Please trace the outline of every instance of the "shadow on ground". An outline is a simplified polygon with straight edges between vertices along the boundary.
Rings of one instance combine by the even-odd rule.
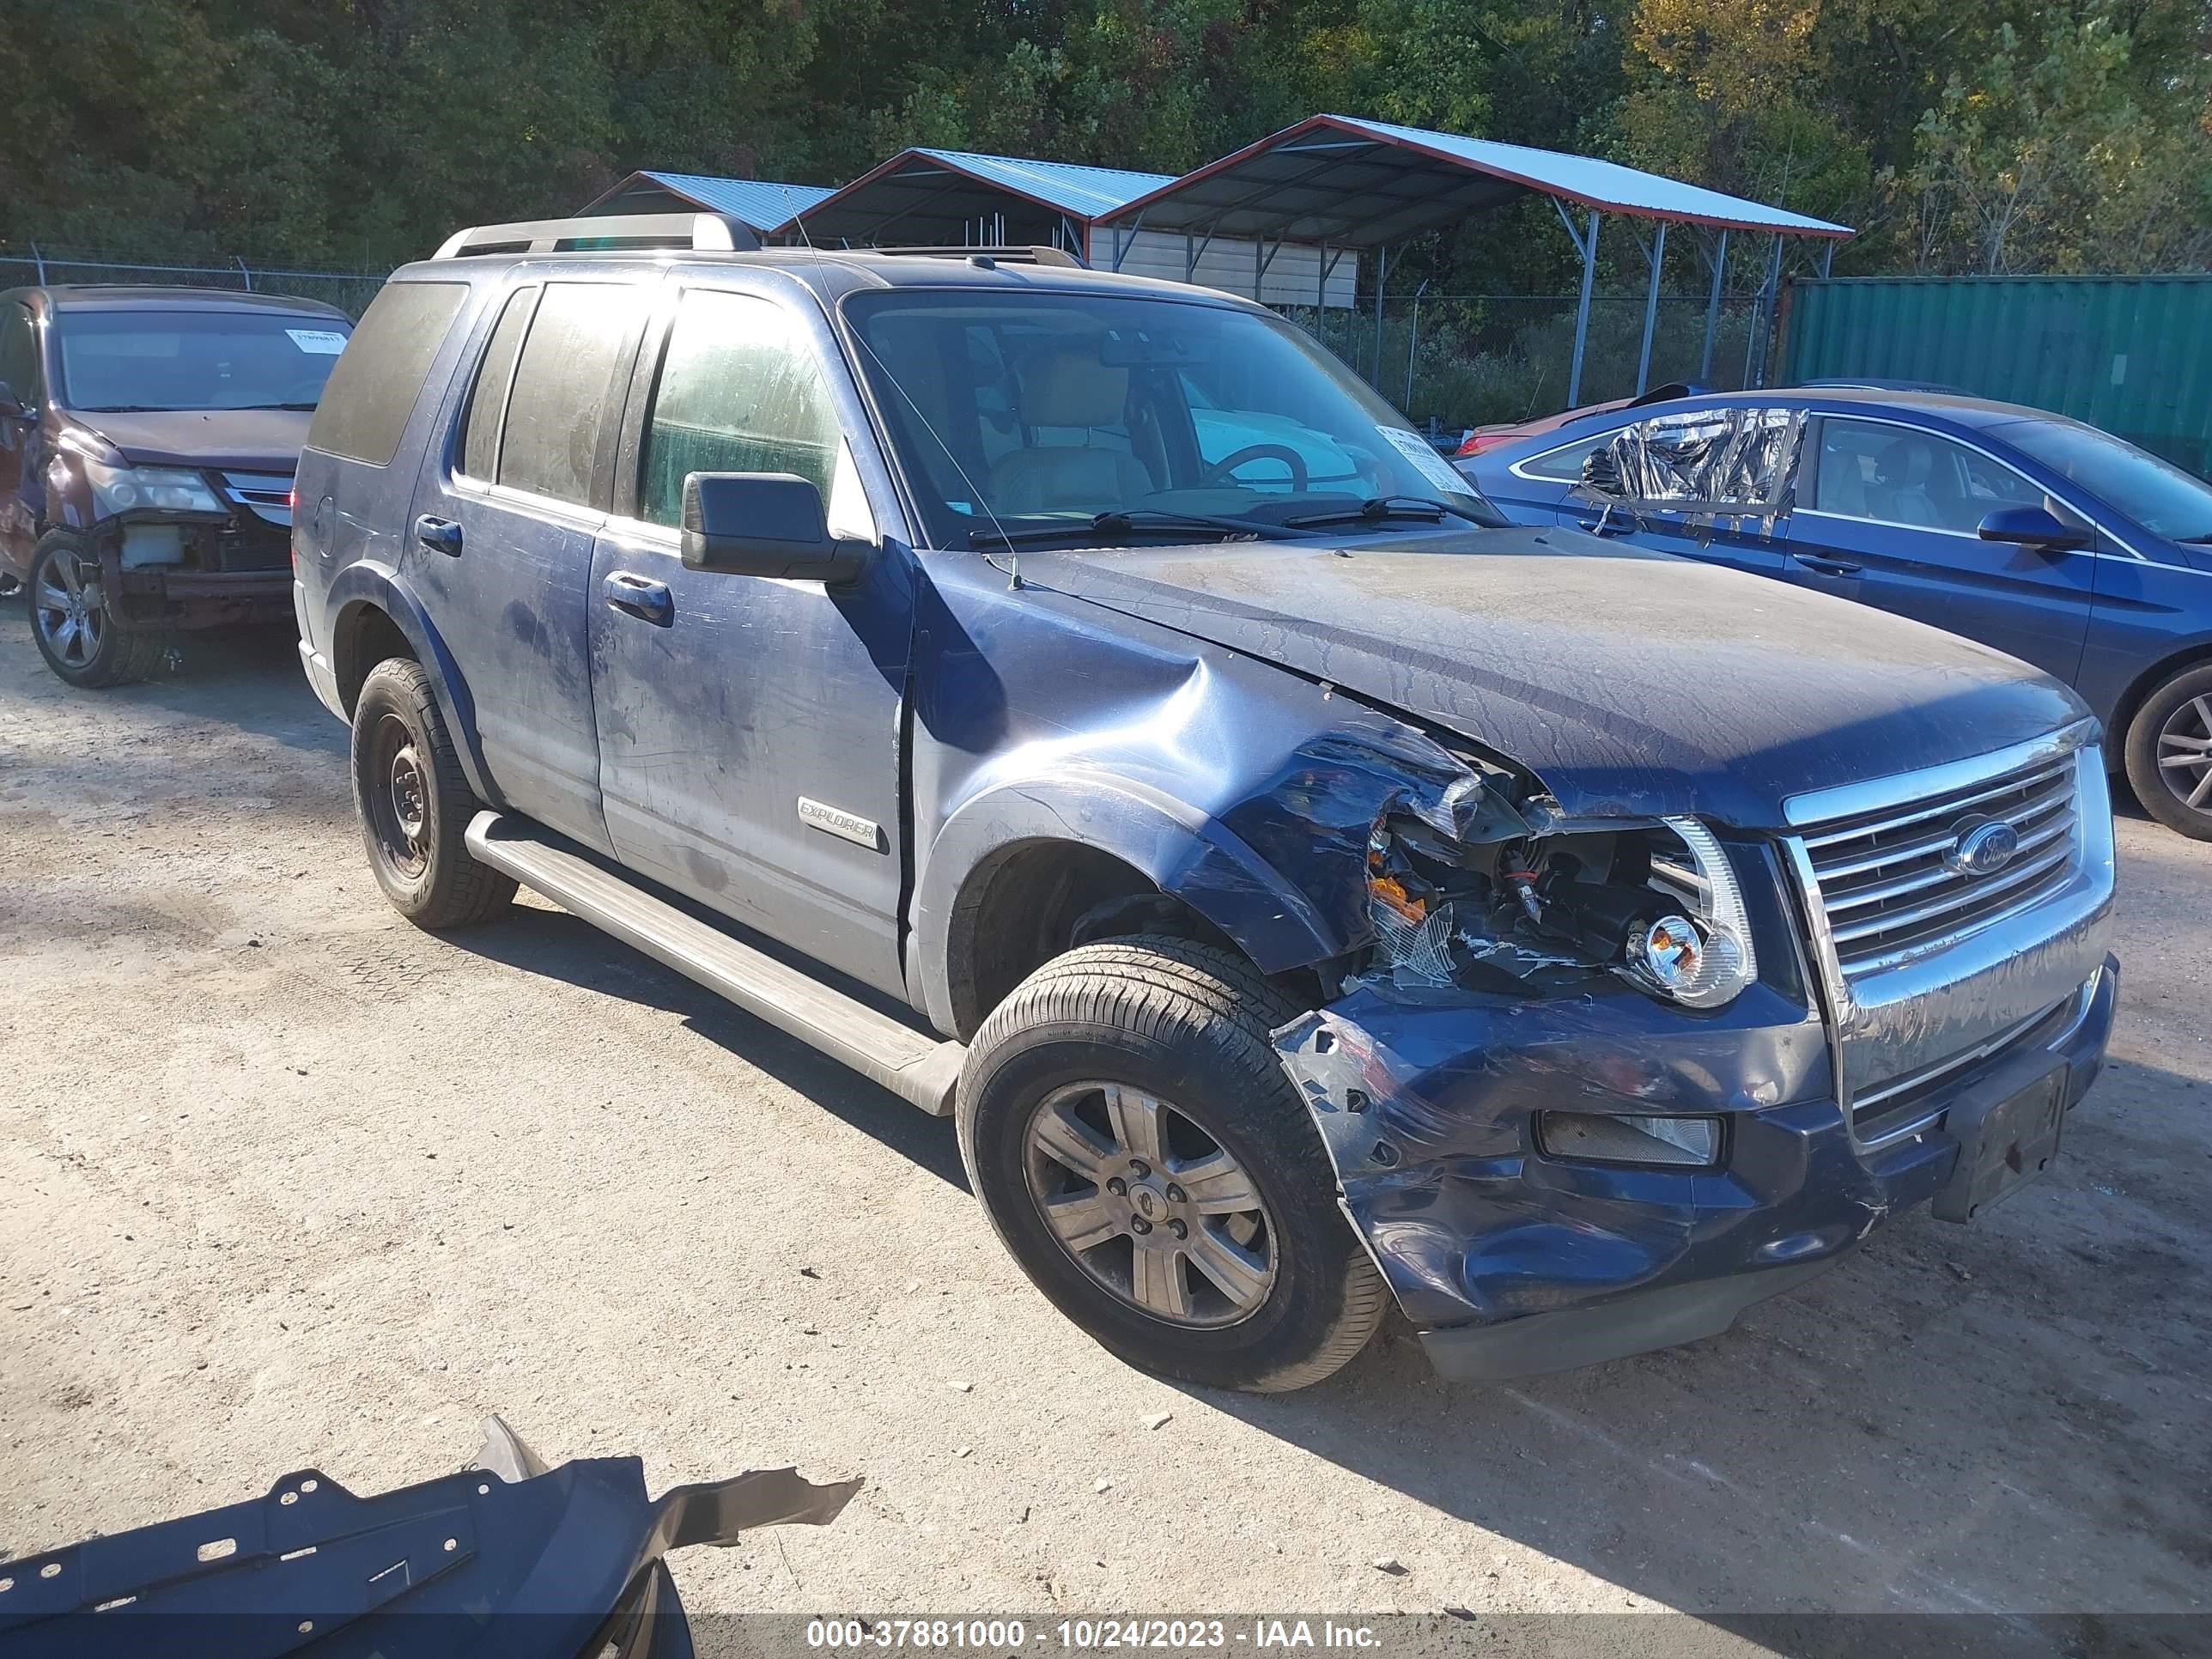
[[[477,956],[594,992],[675,1013],[693,1030],[963,1193],[969,1187],[950,1121],[930,1117],[878,1085],[567,913],[519,905],[498,922],[446,935],[447,941]]]

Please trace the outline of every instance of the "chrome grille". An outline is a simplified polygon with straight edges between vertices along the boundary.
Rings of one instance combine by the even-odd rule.
[[[292,516],[290,498],[294,483],[293,475],[230,471],[221,474],[224,485],[233,496],[259,518],[274,524],[289,526]]]
[[[1811,826],[1803,834],[1804,847],[1841,968],[1846,976],[1870,972],[1942,947],[2046,896],[2069,880],[2076,857],[2075,757],[2068,753],[1914,801]],[[2018,846],[2008,863],[1987,876],[1966,873],[1947,860],[1964,832],[1988,821],[2002,821],[2017,832]]]

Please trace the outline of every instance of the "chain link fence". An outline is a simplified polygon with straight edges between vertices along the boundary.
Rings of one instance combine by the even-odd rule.
[[[35,243],[0,242],[0,288],[84,283],[216,288],[313,300],[334,305],[356,319],[385,282],[385,273],[353,270],[297,269],[234,258],[226,264],[189,264],[112,257],[82,251],[52,250]]]
[[[1282,307],[1418,423],[1449,429],[1535,418],[1568,407],[1578,296],[1569,295],[1386,296],[1379,328],[1372,303],[1356,310]],[[1707,350],[1708,295],[1662,295],[1654,324],[1646,386],[1679,380],[1727,391],[1759,383],[1766,310],[1753,295],[1726,295],[1711,316],[1711,343]],[[1577,403],[1583,405],[1632,396],[1637,390],[1647,296],[1642,292],[1593,295]]]

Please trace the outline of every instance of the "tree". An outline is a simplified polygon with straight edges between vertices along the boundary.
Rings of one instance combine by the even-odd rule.
[[[2201,269],[2212,255],[2212,134],[2201,116],[2209,94],[2202,60],[2179,76],[2166,66],[2145,81],[2118,9],[2098,4],[2078,19],[2055,7],[2034,21],[2040,33],[2025,38],[2010,22],[2001,27],[1988,59],[1949,77],[1939,100],[1917,123],[1916,158],[1900,184],[1909,198],[1912,267],[1917,270],[2066,271]]]

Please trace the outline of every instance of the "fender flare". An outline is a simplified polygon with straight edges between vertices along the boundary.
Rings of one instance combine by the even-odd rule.
[[[343,568],[333,579],[325,595],[325,610],[332,619],[332,670],[337,671],[336,644],[361,609],[374,606],[389,617],[410,643],[416,659],[430,675],[434,693],[471,789],[480,800],[498,805],[502,799],[492,786],[478,740],[472,695],[458,664],[418,599],[398,572],[379,561],[362,558]]]
[[[1115,775],[1093,773],[1006,780],[963,803],[945,823],[925,855],[916,887],[911,950],[924,1009],[940,1030],[957,1030],[951,987],[952,959],[963,921],[978,908],[999,856],[1023,845],[1056,842],[1103,851],[1125,862],[1216,926],[1266,973],[1280,971],[1339,954],[1351,943],[1311,899],[1218,819],[1150,786]]]

